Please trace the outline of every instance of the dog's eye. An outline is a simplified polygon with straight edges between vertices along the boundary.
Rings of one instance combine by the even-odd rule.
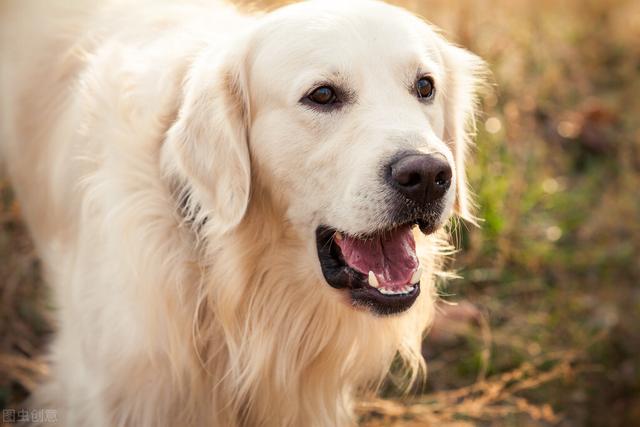
[[[422,77],[418,79],[415,86],[418,98],[425,100],[429,100],[434,96],[435,90],[434,82],[432,78],[427,76],[428,77]]]
[[[323,86],[316,89],[307,96],[309,100],[316,104],[325,105],[333,104],[336,101],[337,97],[334,89],[328,86]]]

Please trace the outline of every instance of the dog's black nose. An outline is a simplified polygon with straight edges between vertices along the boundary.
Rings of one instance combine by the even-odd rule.
[[[407,198],[421,205],[425,205],[436,201],[443,197],[451,185],[452,172],[448,162],[443,156],[439,155],[413,154],[408,154],[394,161],[390,166],[390,182],[393,187]]]

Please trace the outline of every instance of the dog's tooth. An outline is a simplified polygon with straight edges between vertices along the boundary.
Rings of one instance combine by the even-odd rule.
[[[394,289],[388,289],[383,287],[379,287],[378,290],[381,293],[385,295],[402,295],[407,294],[414,290],[415,289],[415,285],[404,285],[406,286],[396,288]]]
[[[378,288],[380,287],[379,283],[373,271],[369,271],[368,276],[368,282],[371,287]]]
[[[418,268],[414,273],[411,278],[410,284],[412,285],[417,283],[419,282],[423,272],[422,267],[418,267]]]
[[[343,237],[341,233],[340,232],[336,232],[335,235],[335,240],[338,240],[339,241],[343,239]]]

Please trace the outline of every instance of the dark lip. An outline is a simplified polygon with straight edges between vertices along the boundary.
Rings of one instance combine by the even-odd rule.
[[[416,284],[414,289],[409,293],[400,295],[385,295],[369,285],[367,276],[353,269],[346,264],[338,246],[333,240],[337,229],[327,226],[319,226],[316,230],[316,243],[318,256],[325,281],[333,288],[347,290],[352,304],[356,307],[367,309],[376,314],[384,316],[401,313],[409,309],[420,294],[420,281]],[[422,221],[415,220],[410,222],[383,229],[368,235],[372,237],[395,227],[418,224],[421,230],[427,234],[434,232],[436,227],[418,223]],[[366,235],[359,237],[366,238]]]

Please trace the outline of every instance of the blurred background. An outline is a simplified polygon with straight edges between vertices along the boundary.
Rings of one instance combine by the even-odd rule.
[[[449,39],[485,58],[491,71],[490,87],[482,96],[476,148],[471,156],[470,179],[477,198],[481,227],[462,224],[454,233],[459,251],[448,265],[460,278],[440,283],[440,314],[423,347],[429,371],[426,383],[404,394],[392,375],[379,395],[359,402],[358,411],[362,426],[640,426],[640,2],[636,0],[424,0],[394,1],[442,28]],[[47,292],[41,283],[39,263],[20,217],[20,210],[5,179],[0,179],[0,407],[14,406],[33,389],[35,377],[47,371],[41,355],[52,329],[47,310]],[[282,1],[257,1],[248,8],[273,8]]]

